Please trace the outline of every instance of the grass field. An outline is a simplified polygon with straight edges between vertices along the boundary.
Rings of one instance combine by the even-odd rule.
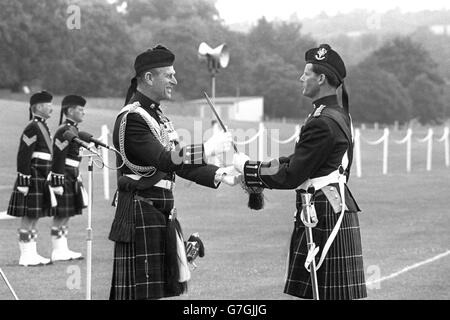
[[[252,212],[246,206],[247,198],[239,187],[221,186],[218,191],[200,187],[178,178],[175,193],[176,204],[185,235],[198,231],[206,245],[206,256],[198,261],[198,269],[193,272],[188,294],[174,299],[294,299],[283,293],[286,254],[292,227],[295,196],[294,191],[266,191],[266,205],[264,211]],[[405,173],[405,146],[390,144],[389,175],[382,176],[382,146],[362,145],[362,178],[353,175],[349,184],[363,211],[360,217],[366,277],[368,281],[380,277],[387,277],[405,268],[450,250],[449,187],[449,168],[445,168],[443,145],[436,143],[433,150],[433,169],[429,172],[425,170],[426,144],[413,141],[412,173]],[[20,298],[38,300],[59,299],[68,300],[85,298],[86,261],[57,263],[46,267],[26,268],[18,266],[19,249],[17,242],[17,230],[20,220],[0,220],[0,265]],[[368,291],[369,299],[450,299],[450,254],[441,258],[382,281]],[[109,202],[103,199],[101,170],[96,167],[94,176],[93,243],[92,299],[108,299],[112,268],[113,243],[107,239],[114,212]],[[20,135],[28,118],[27,105],[21,102],[0,99],[0,107],[4,111],[0,123],[2,130],[0,162],[0,212],[6,209],[16,172],[16,154]],[[95,108],[88,105],[86,123],[81,124],[81,129],[100,136],[100,126],[105,123],[111,128],[120,105],[113,109]],[[87,211],[71,220],[69,242],[72,248],[86,254],[86,241]],[[38,251],[47,258],[51,254],[50,218],[39,220]],[[280,139],[287,139],[294,131],[294,124],[268,123],[269,128],[281,128]],[[191,130],[194,118],[172,116],[175,127]],[[382,131],[364,130],[361,135],[374,141],[381,136]],[[13,299],[5,285],[0,281],[0,299]],[[52,131],[56,129],[60,110],[55,110],[49,124]],[[255,123],[229,123],[230,128],[256,127]],[[280,154],[289,155],[294,142],[280,146]],[[115,172],[110,171],[110,195],[114,192]],[[393,132],[394,139],[403,138],[405,131]],[[86,160],[82,164],[82,172],[87,185]],[[414,135],[414,139],[427,135],[426,128]],[[204,120],[204,128],[208,128],[209,120]],[[437,127],[437,136],[442,131]]]

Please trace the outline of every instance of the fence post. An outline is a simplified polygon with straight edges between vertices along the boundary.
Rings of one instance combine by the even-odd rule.
[[[109,168],[108,170],[109,162],[109,156],[108,149],[104,148],[101,148],[103,161],[105,165],[103,168],[103,181],[104,197],[105,201],[110,199],[109,194]],[[108,144],[108,140],[109,130],[107,126],[108,125],[102,125],[101,130],[101,137],[100,139],[103,143]]]
[[[265,123],[261,122],[259,124],[259,129],[258,133],[260,133],[259,137],[258,138],[258,161],[263,161],[264,155],[264,147],[265,131],[264,124]]]
[[[411,144],[412,130],[413,129],[409,128],[407,130],[407,134],[406,149],[407,147],[406,154],[406,170],[408,173],[411,172]]]
[[[445,160],[445,166],[448,167],[449,167],[450,163],[449,148],[449,129],[450,128],[446,127],[444,129],[444,136],[443,140],[444,144]]]
[[[434,129],[430,128],[428,130],[428,135],[427,154],[427,160],[426,169],[427,171],[431,171],[432,167],[432,157],[433,139],[433,130]]]
[[[383,175],[386,175],[388,171],[388,148],[389,134],[389,130],[388,128],[384,128],[384,132],[383,151]]]

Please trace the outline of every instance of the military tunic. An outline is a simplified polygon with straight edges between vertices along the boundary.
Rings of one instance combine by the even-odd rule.
[[[348,180],[352,158],[351,122],[349,117],[339,105],[336,94],[319,99],[314,102],[314,109],[303,126],[295,146],[294,153],[288,157],[279,158],[279,167],[273,168],[274,163],[257,162],[251,161],[247,162],[244,168],[245,183],[249,186],[273,189],[295,189],[302,185],[306,180],[326,176],[342,167],[344,155],[347,151],[348,163],[345,173]],[[343,221],[337,234],[321,266],[317,272],[320,299],[354,299],[366,297],[366,292],[359,225],[357,213],[361,210],[345,184],[345,199],[347,210],[344,214]],[[312,298],[312,291],[310,274],[304,266],[305,260],[308,252],[306,242],[305,227],[299,216],[302,204],[299,195],[296,204],[297,210],[294,229],[291,240],[284,293],[304,298]],[[339,217],[340,210],[336,212],[325,193],[331,192],[333,197],[339,197],[339,186],[336,182],[315,191],[314,202],[318,220],[317,226],[313,228],[313,240],[320,250],[316,257],[317,263],[321,254],[326,241],[330,235]]]
[[[110,299],[154,299],[182,294],[183,288],[173,288],[168,282],[168,272],[173,268],[174,261],[169,261],[168,249],[175,244],[170,240],[171,224],[176,224],[178,231],[181,227],[174,215],[174,202],[171,184],[175,182],[175,174],[183,178],[211,188],[217,188],[214,179],[218,167],[205,164],[203,145],[193,145],[180,148],[176,139],[171,138],[170,143],[163,143],[157,138],[158,133],[151,130],[148,124],[139,114],[122,112],[117,118],[114,128],[113,139],[115,148],[121,150],[120,123],[127,114],[123,145],[125,157],[133,164],[140,166],[153,166],[157,171],[152,177],[142,178],[137,182],[123,177],[136,173],[126,164],[118,171],[118,198],[116,214],[111,230],[110,239],[115,241],[114,266]],[[129,102],[130,106],[137,102],[145,112],[156,121],[163,136],[174,134],[172,124],[162,113],[157,103],[137,91]],[[154,186],[158,181],[164,181],[166,185]],[[122,165],[122,159],[118,158],[118,165]]]
[[[55,134],[53,146],[52,183],[53,188],[61,186],[64,188],[64,193],[56,196],[58,204],[55,211],[55,216],[62,218],[82,214],[82,209],[87,207],[83,201],[82,189],[83,187],[81,177],[79,171],[79,167],[81,160],[80,151],[80,147],[77,143],[66,140],[63,135],[66,131],[70,131],[78,136],[78,130],[77,123],[67,118],[64,123],[58,128]]]
[[[50,196],[48,178],[51,169],[52,161],[52,149],[50,132],[45,120],[35,115],[32,120],[26,127],[21,135],[17,159],[17,177],[9,203],[7,213],[8,215],[20,217],[26,216],[32,218],[38,218],[53,215]],[[30,187],[27,196],[17,190],[17,187]]]

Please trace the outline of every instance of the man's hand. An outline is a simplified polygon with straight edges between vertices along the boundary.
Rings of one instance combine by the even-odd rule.
[[[51,187],[51,188],[56,195],[61,195],[59,196],[63,195],[64,191],[64,188],[61,186],[57,186],[59,187]]]
[[[235,169],[239,172],[243,173],[245,163],[251,159],[244,153],[235,153],[233,157],[233,165]]]
[[[205,156],[208,157],[225,152],[229,151],[231,147],[232,141],[232,136],[230,132],[226,132],[220,131],[216,133],[204,143],[204,146]]]
[[[234,166],[227,166],[229,167],[225,167],[219,168],[216,172],[216,179],[215,179],[217,183],[222,182],[230,186],[234,186],[238,184],[240,184],[240,182],[242,178],[242,174],[241,174],[235,170]]]
[[[20,192],[25,196],[27,196],[27,195],[29,191],[29,187],[27,186],[25,187],[21,186],[23,187],[18,186],[17,189]]]

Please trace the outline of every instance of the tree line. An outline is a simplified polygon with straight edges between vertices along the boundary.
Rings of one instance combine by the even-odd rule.
[[[213,47],[226,42],[230,49],[230,65],[225,69],[220,71],[216,78],[216,96],[264,96],[265,116],[269,118],[303,118],[311,111],[311,102],[302,97],[298,80],[304,68],[304,51],[321,43],[314,35],[304,34],[300,21],[270,22],[263,17],[246,33],[232,31],[223,23],[213,1],[201,0],[128,0],[126,12],[118,12],[115,5],[102,0],[79,0],[75,3],[80,9],[79,29],[68,29],[67,20],[72,16],[68,9],[73,3],[68,0],[3,0],[0,15],[0,87],[18,91],[25,85],[35,88],[44,88],[57,94],[77,93],[88,96],[124,96],[133,73],[133,62],[137,54],[159,43],[171,49],[176,55],[175,66],[178,82],[176,100],[200,98],[202,91],[210,92],[211,82],[206,65],[198,60],[197,52],[199,44],[204,41]],[[389,39],[356,65],[351,62],[358,54],[343,56],[348,66],[347,86],[350,93],[351,112],[356,122],[405,122],[415,118],[422,123],[437,122],[448,116],[446,109],[449,101],[448,83],[433,56],[412,36],[400,36]],[[417,32],[415,38],[430,39],[422,32]]]

